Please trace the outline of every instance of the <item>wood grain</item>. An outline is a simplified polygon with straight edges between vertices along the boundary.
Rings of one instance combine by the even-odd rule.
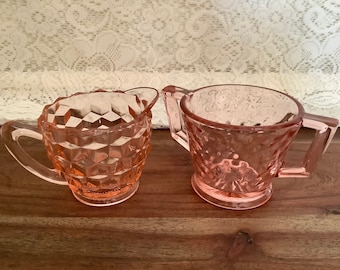
[[[321,161],[314,175],[305,179],[274,179],[274,194],[270,202],[259,208],[247,211],[231,211],[218,208],[203,201],[195,194],[190,185],[190,177],[193,171],[189,154],[170,138],[168,130],[155,130],[152,137],[153,147],[142,175],[140,188],[132,198],[122,204],[110,207],[96,208],[83,205],[74,199],[67,187],[54,185],[41,180],[23,169],[7,152],[4,147],[0,145],[0,269],[86,269],[90,267],[98,269],[310,269],[340,269],[340,136],[339,132]],[[292,147],[291,156],[297,156],[307,147],[312,135],[304,129]],[[44,150],[40,142],[33,141],[24,141],[26,149],[41,162],[47,162]]]

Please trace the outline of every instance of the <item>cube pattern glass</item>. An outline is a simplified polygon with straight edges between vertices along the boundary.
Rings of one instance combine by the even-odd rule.
[[[145,101],[141,100],[137,96],[119,93],[118,96],[111,96],[100,93],[106,99],[122,99],[118,106],[111,105],[105,108],[105,104],[112,103],[104,102],[99,106],[88,106],[84,103],[98,104],[91,98],[75,102],[72,101],[72,105],[66,106],[64,100],[62,99],[51,105],[45,107],[44,111],[38,120],[38,127],[43,135],[43,141],[47,150],[48,156],[55,168],[68,183],[75,197],[83,203],[91,205],[110,205],[118,203],[129,198],[136,192],[144,165],[151,146],[150,142],[152,129],[151,122],[151,110],[143,111]],[[132,97],[133,102],[124,99]],[[124,106],[125,114],[121,113]]]

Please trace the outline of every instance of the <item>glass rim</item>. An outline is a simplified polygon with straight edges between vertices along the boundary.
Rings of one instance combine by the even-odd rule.
[[[95,131],[103,133],[110,132],[126,128],[139,122],[143,120],[151,111],[151,109],[158,99],[159,93],[155,88],[149,87],[136,87],[126,90],[108,90],[97,88],[96,90],[85,92],[77,92],[68,96],[58,97],[56,100],[49,104],[45,105],[40,115],[37,120],[38,129],[44,129],[40,131],[45,131],[47,126],[48,126],[53,130],[72,132],[81,133],[87,133]],[[53,106],[61,100],[67,99],[79,95],[85,95],[95,93],[106,93],[108,94],[116,92],[117,93],[126,93],[126,92],[138,90],[139,89],[146,89],[154,91],[155,96],[149,104],[145,107],[143,111],[130,121],[128,122],[123,122],[110,127],[106,128],[91,127],[83,129],[79,129],[76,127],[59,127],[54,125],[47,120],[48,111],[51,106]]]
[[[285,127],[297,124],[297,123],[301,122],[305,113],[304,109],[302,105],[298,100],[291,96],[283,92],[270,88],[261,86],[246,84],[213,84],[215,85],[204,86],[192,91],[184,96],[180,101],[180,106],[184,114],[188,117],[207,126],[210,126],[215,128],[235,130],[250,131],[256,132],[260,131],[271,130]],[[216,87],[222,87],[220,86],[230,87],[234,86],[251,87],[274,92],[287,97],[297,105],[298,112],[293,118],[285,122],[276,124],[259,126],[246,126],[223,123],[206,119],[192,112],[188,107],[186,103],[189,98],[199,92],[206,89]],[[224,90],[228,92],[228,89]]]

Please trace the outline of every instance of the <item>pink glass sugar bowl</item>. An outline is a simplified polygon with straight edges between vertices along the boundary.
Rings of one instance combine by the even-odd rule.
[[[191,153],[194,170],[191,180],[192,187],[199,196],[211,204],[227,209],[238,210],[250,209],[263,205],[271,198],[273,190],[272,181],[274,177],[308,177],[316,168],[318,162],[330,143],[335,133],[339,123],[337,119],[305,113],[301,103],[287,94],[274,90],[257,86],[224,84],[209,86],[191,91],[175,86],[167,86],[162,91],[170,126],[170,133],[175,140]],[[315,135],[302,161],[293,164],[285,160],[286,153],[301,127],[315,129]]]

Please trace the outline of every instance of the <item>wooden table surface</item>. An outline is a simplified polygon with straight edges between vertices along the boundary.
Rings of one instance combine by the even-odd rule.
[[[136,194],[124,203],[112,207],[97,208],[83,205],[74,199],[68,187],[55,185],[39,179],[17,164],[1,144],[0,149],[1,178],[0,189],[0,269],[183,269],[340,269],[340,136],[339,131],[312,177],[303,179],[274,179],[274,195],[266,205],[256,209],[245,211],[230,211],[213,206],[200,199],[191,188],[190,177],[193,171],[189,153],[171,139],[168,130],[155,130],[152,137],[153,147],[142,175],[140,187]],[[40,160],[46,159],[42,144],[31,140],[25,144],[28,150]],[[312,137],[309,132],[303,131],[294,144],[292,153],[298,153]]]

